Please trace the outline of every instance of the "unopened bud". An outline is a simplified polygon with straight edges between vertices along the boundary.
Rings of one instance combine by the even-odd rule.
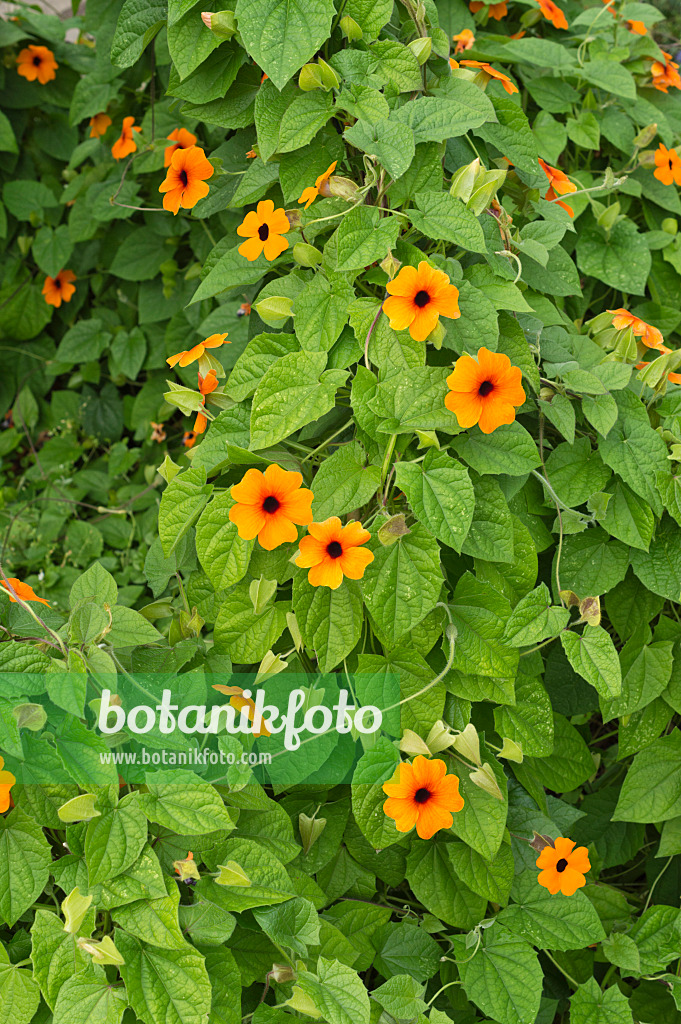
[[[596,626],[600,624],[601,616],[600,600],[598,596],[593,597],[587,597],[582,600],[579,605],[580,621],[584,622],[592,626]]]
[[[274,676],[284,670],[288,667],[288,663],[282,659],[279,654],[274,654],[271,650],[266,653],[259,666],[255,681],[256,684],[266,678]]]
[[[277,581],[265,579],[264,577],[260,577],[260,579],[252,581],[249,587],[249,595],[256,615],[260,615],[276,592],[277,588]]]
[[[190,637],[198,638],[205,623],[205,621],[198,613],[196,606],[189,612],[183,609],[179,612],[179,626],[181,635],[188,640]]]
[[[678,222],[676,218],[669,217],[662,220],[661,229],[666,233],[675,236],[678,232]]]
[[[440,451],[440,443],[436,432],[432,430],[424,430],[414,429],[418,439],[418,448],[436,447]]]
[[[446,329],[439,319],[433,331],[428,336],[426,340],[431,345],[437,350],[441,349],[443,341],[446,336]]]
[[[321,71],[317,64],[310,63],[303,66],[300,71],[298,81],[298,85],[302,92],[306,92],[324,88]]]
[[[489,205],[506,178],[507,170],[487,170],[478,175],[470,198],[466,207],[477,215],[481,214]]]
[[[469,723],[464,730],[453,737],[452,744],[457,752],[470,761],[479,766],[481,765],[480,748],[478,733],[474,725]]]
[[[12,714],[15,719],[19,729],[26,728],[34,732],[39,732],[43,727],[47,720],[47,713],[45,709],[42,705],[31,703],[26,703],[13,707]]]
[[[379,266],[388,276],[391,281],[394,278],[402,264],[393,254],[391,250],[389,250],[387,256],[380,262]]]
[[[530,28],[537,24],[542,19],[542,14],[540,10],[536,9],[532,9],[523,13],[523,14],[520,18],[520,23],[524,29]]]
[[[292,612],[286,612],[286,619],[287,625],[297,651],[301,650],[303,645],[302,638],[295,614]]]
[[[357,22],[352,17],[345,15],[340,21],[340,27],[342,32],[348,40],[352,42],[361,40],[363,37],[363,31]]]
[[[621,203],[615,202],[610,206],[605,208],[602,213],[598,216],[597,221],[598,225],[607,231],[611,230],[620,218]]]
[[[666,387],[667,375],[669,371],[668,360],[666,354],[659,357],[644,365],[637,375],[637,379],[641,381],[652,389],[658,389],[662,386]]]
[[[471,197],[473,190],[474,184],[480,170],[480,159],[476,158],[471,163],[460,168],[453,175],[450,188],[450,194],[459,198],[466,204]]]
[[[201,18],[205,26],[222,40],[229,40],[237,33],[237,23],[234,11],[229,10],[225,10],[216,13],[210,12],[201,12]]]
[[[427,737],[426,743],[431,753],[435,754],[454,745],[455,736],[452,733],[449,728],[442,720],[438,720],[431,728]]]
[[[522,748],[519,744],[507,737],[502,738],[502,748],[499,753],[499,757],[519,763],[523,763],[523,753]]]
[[[273,964],[271,971],[269,973],[273,981],[279,984],[284,984],[293,980],[296,976],[296,975],[292,968],[287,965],[277,964]]]
[[[420,65],[425,64],[431,55],[432,51],[432,39],[429,37],[420,37],[411,41],[408,45],[408,47],[416,57]]]
[[[92,958],[93,963],[101,965],[113,965],[120,966],[125,964],[125,961],[117,949],[112,939],[107,935],[99,941],[92,939],[81,938],[77,940],[78,947],[84,952],[88,953]]]
[[[77,796],[66,802],[58,808],[58,815],[61,821],[67,823],[71,823],[81,821],[87,821],[95,817],[101,816],[101,812],[95,808],[97,797],[93,794],[89,793],[85,793]]]
[[[431,755],[431,751],[427,743],[412,730],[406,729],[401,737],[399,745],[399,749],[403,752],[411,756],[421,755],[429,758]]]
[[[321,818],[311,817],[301,812],[298,818],[298,822],[302,845],[304,854],[307,855],[312,847],[325,829],[327,819]]]
[[[80,889],[76,886],[61,904],[61,909],[65,919],[64,931],[75,935],[80,929],[91,904],[93,899],[92,895],[86,896],[80,893]]]
[[[551,837],[545,834],[540,834],[535,831],[533,834],[533,838],[529,843],[530,847],[540,854],[547,847],[555,848],[555,842]]]
[[[173,862],[173,868],[179,876],[179,881],[196,880],[200,880],[200,874],[194,860],[193,852],[189,851],[186,859]]]
[[[379,529],[377,534],[380,543],[384,546],[390,546],[396,542],[402,537],[410,533],[410,531],[406,524],[406,520],[404,514],[400,513],[387,519]]]
[[[257,312],[261,319],[269,326],[279,326],[285,322],[292,314],[293,306],[293,299],[282,296],[271,296],[254,304]]]
[[[570,590],[561,590],[559,595],[563,603],[567,608],[578,607],[580,603],[580,599],[574,591]]]
[[[280,1006],[289,1007],[294,1010],[307,1016],[313,1017],[316,1020],[320,1019],[323,1015],[314,1002],[298,985],[294,985],[293,989],[293,993],[290,999]]]
[[[643,168],[653,168],[656,166],[655,159],[655,150],[646,150],[638,154],[638,165]]]
[[[319,264],[323,258],[323,253],[316,247],[308,243],[302,242],[298,242],[293,246],[292,255],[296,263],[307,268],[311,268]]]
[[[156,472],[168,483],[180,472],[181,467],[172,460],[167,454],[162,464],[157,468]]]
[[[345,177],[333,175],[328,179],[328,185],[329,195],[341,198],[349,202],[356,202],[359,191],[359,188],[354,181]]]
[[[302,219],[300,210],[297,207],[296,209],[286,210],[285,213],[288,220],[291,230],[298,230],[302,224]]]
[[[500,789],[493,771],[489,764],[483,764],[480,768],[469,775],[470,780],[478,787],[496,799],[503,800],[503,795]]]
[[[651,143],[657,134],[658,128],[657,123],[652,123],[643,128],[634,139],[634,145],[638,148],[643,148]]]

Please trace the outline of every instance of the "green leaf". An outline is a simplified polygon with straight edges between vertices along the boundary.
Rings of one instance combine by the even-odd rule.
[[[341,370],[325,370],[327,359],[326,354],[321,352],[294,352],[282,357],[266,371],[254,395],[251,416],[251,448],[257,450],[274,445],[308,423],[321,417],[334,406],[335,391],[347,380],[348,372]]]
[[[372,59],[369,65],[369,72],[379,78],[383,84],[389,84],[393,86],[400,92],[407,92],[421,89],[422,85],[420,67],[414,54],[407,46],[392,39],[385,39],[372,44],[369,49]]]
[[[632,391],[625,390],[616,392],[614,397],[619,411],[618,419],[606,438],[599,440],[598,448],[604,462],[612,468],[634,492],[646,500],[657,516],[662,516],[663,507],[656,484],[656,473],[661,472],[666,477],[669,472],[666,446],[657,432],[651,427],[647,412],[642,402]]]
[[[134,793],[122,800],[116,807],[108,808],[89,822],[85,838],[85,855],[89,873],[89,882],[91,886],[122,873],[138,859],[147,841],[148,826],[146,818]]]
[[[609,539],[606,533],[599,527],[593,527],[585,532],[565,538],[560,568],[561,583],[563,588],[572,590],[581,598],[605,594],[625,578],[629,561],[629,549],[619,541]]]
[[[501,426],[491,434],[484,434],[476,427],[460,435],[454,441],[451,447],[480,475],[506,473],[510,475],[521,475],[529,472],[540,464],[539,452],[531,436],[525,428],[516,421],[511,424]]]
[[[540,680],[519,672],[516,679],[515,690],[516,703],[512,705],[504,705],[494,709],[495,727],[500,736],[509,738],[520,746],[525,756],[545,757],[552,753],[554,740],[552,708],[548,695]]]
[[[10,928],[34,902],[47,884],[51,859],[51,853],[41,827],[19,808],[15,807],[8,815],[0,818],[0,914]]]
[[[560,951],[584,948],[603,939],[605,934],[596,910],[583,892],[578,891],[570,898],[559,893],[552,896],[547,889],[538,884],[536,869],[521,872],[516,878],[511,889],[512,902],[499,916],[498,920],[516,935],[536,946]]]
[[[487,250],[482,229],[477,217],[457,198],[445,192],[418,193],[414,197],[418,210],[410,209],[408,213],[414,226],[429,238],[442,239],[470,251],[484,254]]]
[[[53,1024],[119,1024],[127,1005],[126,995],[120,990],[110,985],[105,977],[96,977],[88,970],[67,979],[59,992],[54,1010]]]
[[[139,803],[144,814],[148,819],[182,835],[192,836],[221,829],[230,831],[234,826],[229,813],[216,789],[189,770],[170,770],[146,773],[147,792],[140,794]]]
[[[159,534],[165,556],[170,556],[180,540],[193,524],[207,503],[214,486],[206,483],[206,469],[201,467],[192,467],[174,477],[162,494],[159,512]]]
[[[256,63],[265,72],[280,91],[292,76],[297,71],[313,56],[328,36],[334,9],[333,0],[307,0],[304,4],[298,0],[283,5],[275,0],[237,0],[236,13],[240,32],[247,50]]]
[[[482,946],[471,959],[461,939],[455,940],[455,948],[462,984],[467,996],[486,1014],[501,1024],[528,1024],[535,1019],[539,1010],[543,979],[543,973],[535,952],[530,944],[519,939],[498,924],[484,933]]]
[[[120,12],[111,46],[111,62],[118,67],[126,68],[135,64],[147,46],[161,29],[166,20],[167,6],[163,0],[154,0],[150,3],[145,0],[126,0]]]
[[[384,118],[373,124],[365,120],[357,120],[353,126],[345,130],[344,137],[352,146],[377,159],[393,179],[398,179],[407,171],[415,154],[415,145],[413,132],[409,126],[390,118]]]
[[[260,662],[274,645],[286,626],[286,613],[291,607],[285,602],[269,603],[260,614],[255,612],[246,584],[242,584],[234,589],[221,601],[215,623],[215,640],[216,650],[222,654],[228,654],[234,663],[249,664]]]
[[[462,79],[446,79],[446,92],[442,85],[436,95],[426,97],[422,96],[407,103],[393,113],[392,119],[407,124],[413,131],[416,143],[433,142],[441,143],[450,138],[461,136],[494,117],[494,109],[488,97],[475,85]]]
[[[356,271],[363,269],[376,260],[381,260],[386,256],[389,249],[394,249],[400,226],[399,218],[390,215],[382,217],[378,208],[362,205],[348,211],[332,238],[331,242],[335,241],[336,253],[336,272]]]
[[[624,780],[618,802],[612,817],[613,821],[663,822],[681,815],[681,733],[676,731],[657,740],[635,756]]]
[[[317,133],[329,119],[333,112],[333,100],[330,94],[319,90],[299,94],[286,109],[280,121],[277,152],[282,153],[292,152],[306,145],[315,137]]]
[[[143,938],[145,943],[167,949],[187,949],[187,943],[178,923],[178,913],[180,894],[178,887],[172,880],[167,880],[168,896],[147,900],[139,900],[117,908],[112,913],[113,919],[127,931]]]
[[[445,847],[457,875],[471,890],[484,898],[502,906],[506,905],[513,880],[514,870],[513,854],[509,845],[502,843],[496,856],[489,862],[481,854],[465,844],[455,843]]]
[[[67,225],[62,225],[55,229],[45,226],[39,229],[33,240],[32,253],[35,260],[41,271],[50,276],[55,277],[63,268],[67,267],[73,250],[73,245]]]
[[[651,266],[650,251],[644,237],[639,232],[633,221],[625,219],[615,224],[608,235],[596,223],[580,228],[576,249],[577,263],[583,274],[594,277],[613,288],[633,295],[643,295]]]
[[[348,656],[360,640],[364,621],[361,592],[358,582],[347,579],[335,590],[325,587],[312,587],[308,582],[305,573],[299,572],[294,577],[292,604],[304,643],[317,660],[320,672],[329,672]]]
[[[328,1024],[369,1024],[370,1014],[369,995],[357,972],[342,963],[319,956],[316,975],[301,970],[298,975],[298,984],[302,991],[313,1001]]]
[[[497,854],[502,842],[506,825],[508,805],[507,792],[507,780],[502,766],[495,758],[487,762],[493,771],[502,796],[502,800],[481,789],[470,780],[468,771],[460,768],[456,770],[460,783],[460,792],[464,799],[464,808],[455,814],[452,832],[486,860],[491,861]]]
[[[31,929],[32,957],[35,977],[39,984],[45,1000],[50,1008],[54,1009],[61,987],[73,976],[80,973],[91,964],[91,957],[78,947],[76,935],[64,931],[62,919],[55,914],[42,908],[37,908]],[[79,932],[80,936],[90,937],[94,928],[96,914],[92,908],[88,913]]]
[[[475,496],[475,507],[473,519],[462,549],[465,554],[482,559],[500,562],[512,562],[514,557],[514,521],[502,492],[497,481],[491,478],[475,477],[473,481]]]
[[[440,551],[437,542],[420,524],[411,528],[409,533],[388,547],[378,546],[374,551],[375,559],[367,568],[361,583],[365,602],[372,616],[384,633],[395,641],[419,624],[434,607],[438,599],[443,581],[440,559]]]
[[[570,1005],[570,1014],[571,1024],[632,1024],[632,1012],[627,998],[620,990],[616,983],[603,990],[594,978],[590,978],[572,994]]]
[[[251,339],[231,370],[225,389],[226,393],[237,402],[241,402],[252,395],[268,368],[282,356],[297,351],[299,347],[297,340],[293,335],[280,333],[278,334],[259,334]]]
[[[547,586],[543,583],[521,599],[513,610],[505,628],[504,639],[514,647],[522,647],[537,643],[550,636],[555,636],[566,626],[569,619],[569,613],[567,609],[552,606],[551,597]]]
[[[586,62],[580,69],[580,78],[584,79],[591,84],[596,86],[625,100],[636,100],[636,82],[631,73],[618,61],[603,59],[597,59]]]
[[[408,856],[406,877],[412,892],[428,911],[441,920],[457,928],[468,929],[476,925],[484,916],[487,904],[487,899],[471,891],[456,874],[452,860],[449,855],[449,844],[432,839],[428,841],[415,840]]]
[[[401,841],[403,837],[396,829],[394,821],[384,814],[383,806],[387,797],[381,786],[391,778],[399,762],[399,753],[386,737],[379,737],[375,747],[365,752],[360,758],[354,770],[351,793],[353,815],[363,835],[374,849],[383,849]]]
[[[354,19],[363,31],[364,39],[368,40],[377,37],[381,28],[390,21],[393,9],[393,0],[348,0],[343,12]]]
[[[18,154],[18,145],[11,123],[5,114],[0,111],[0,151]],[[390,0],[391,4],[392,7],[392,0]]]
[[[613,641],[603,626],[586,624],[581,635],[573,631],[565,631],[560,634],[562,646],[573,669],[595,688],[602,697],[606,699],[619,696],[622,688],[622,680],[619,659]]]
[[[18,968],[10,962],[3,947],[0,951],[0,1021],[4,1024],[29,1024],[36,1012],[40,1001],[40,989],[30,970]]]
[[[424,1013],[428,1006],[423,999],[424,987],[408,974],[395,974],[388,981],[372,991],[371,998],[377,1001],[384,1011],[397,1020],[411,1020]]]
[[[454,590],[450,605],[453,621],[458,630],[454,668],[465,674],[514,678],[518,663],[518,653],[503,642],[506,624],[510,616],[510,605],[505,597],[487,583],[467,572],[461,576]]]
[[[316,522],[321,522],[333,515],[342,516],[367,504],[376,493],[380,483],[380,467],[366,464],[367,456],[359,442],[354,441],[341,447],[321,464],[314,478],[314,500],[312,506],[313,515]]]
[[[647,706],[667,688],[672,672],[674,642],[670,640],[641,644],[640,636],[635,635],[625,645],[620,654],[623,680],[621,697],[614,700],[601,700],[601,708],[604,722],[631,715]]]
[[[659,526],[655,537],[650,546],[649,553],[634,549],[631,554],[631,563],[635,573],[644,585],[652,592],[675,602],[681,600],[681,533],[677,524],[667,516]]]
[[[395,468],[397,486],[404,491],[411,506],[419,521],[442,542],[460,552],[472,522],[475,505],[475,494],[466,468],[445,453],[431,447],[422,463],[398,462]]]
[[[121,245],[117,246],[109,269],[110,273],[122,279],[130,281],[150,280],[158,275],[161,266],[171,255],[165,239],[151,232],[144,226],[130,232],[124,239]]]
[[[330,284],[323,275],[319,274],[295,297],[295,332],[301,348],[308,351],[329,351],[337,340],[348,319],[348,308],[354,298],[354,290],[341,278],[336,278]]]
[[[231,884],[219,887],[222,893],[220,904],[226,911],[241,912],[251,908],[279,904],[297,895],[295,885],[278,858],[265,847],[253,840],[231,838],[220,849],[223,864],[232,861],[240,867],[250,881],[250,885]]]
[[[183,950],[163,949],[149,945],[118,929],[115,934],[115,942],[126,963],[120,967],[130,1005],[137,1016],[147,1024],[204,1024],[211,1008],[211,987],[202,956],[188,944]]]
[[[491,120],[478,128],[476,133],[487,143],[492,145],[515,166],[529,176],[528,185],[541,188],[545,181],[545,176],[538,163],[538,153],[536,140],[527,118],[522,109],[512,98],[505,96],[494,96],[493,101],[497,119],[496,123]]]
[[[236,526],[229,520],[229,511],[234,504],[230,494],[226,491],[212,499],[202,513],[196,527],[196,549],[199,560],[216,591],[227,589],[240,581],[246,575],[255,541],[245,541],[239,537]]]
[[[127,607],[118,605],[112,611],[112,626],[106,634],[106,641],[112,645],[123,648],[128,648],[142,644],[159,643],[163,640],[162,634],[139,612]]]
[[[583,784],[595,771],[595,764],[587,746],[578,730],[562,715],[554,713],[554,744],[552,754],[547,757],[526,759],[529,766],[533,768],[542,784],[547,788],[559,793],[568,792]]]
[[[320,921],[315,907],[309,900],[298,897],[275,906],[254,909],[254,916],[262,929],[275,944],[284,946],[303,958],[307,956],[307,947],[318,945],[320,936]]]
[[[598,451],[592,450],[588,437],[579,437],[572,443],[563,443],[556,446],[546,460],[546,471],[548,479],[561,501],[569,507],[574,508],[584,503],[592,495],[604,488],[611,476],[611,472],[603,463]],[[555,399],[548,408],[555,408]]]
[[[79,602],[87,600],[96,600],[103,604],[107,604],[112,607],[116,604],[118,589],[113,576],[98,562],[94,562],[87,570],[78,577],[72,585],[69,598],[70,607],[74,608]]]

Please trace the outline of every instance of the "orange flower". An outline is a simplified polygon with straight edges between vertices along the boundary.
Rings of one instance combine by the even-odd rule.
[[[470,29],[465,29],[452,37],[456,43],[455,54],[471,49],[475,43],[475,37],[473,33]]]
[[[617,17],[617,13],[614,8],[615,7],[610,5],[609,10],[614,19],[615,18]],[[601,1],[604,5],[612,3],[611,2],[611,0],[601,0]]]
[[[671,55],[665,51],[661,51],[664,58],[664,64],[659,61],[653,61],[651,68],[654,87],[660,91],[667,93],[669,86],[681,88],[681,77],[678,72],[679,64],[673,61]]]
[[[188,431],[183,434],[182,444],[187,448],[193,447],[197,440],[196,435],[194,431]]]
[[[20,51],[16,59],[18,74],[31,82],[37,80],[41,86],[56,78],[56,70],[59,65],[55,60],[53,52],[45,46],[32,44]]]
[[[246,706],[248,709],[248,718],[250,722],[253,722],[255,715],[255,702],[250,696],[250,691],[244,691],[241,687],[235,686],[229,686],[221,684],[213,684],[211,687],[226,695],[230,695],[230,705],[240,712]],[[272,736],[270,731],[262,719],[261,721],[258,732],[251,734],[259,738]]]
[[[566,174],[558,169],[551,166],[539,157],[539,164],[549,180],[549,188],[544,198],[548,201],[557,201],[558,205],[567,211],[570,217],[574,217],[574,211],[567,203],[557,200],[557,196],[572,193],[577,191],[577,187],[574,183],[570,182]]]
[[[553,26],[557,29],[568,29],[568,23],[562,10],[551,0],[537,0],[544,18],[552,22]]]
[[[0,755],[0,813],[4,813],[9,809],[11,802],[11,798],[10,791],[12,787],[16,782],[15,776],[7,770],[4,770],[4,760]]]
[[[173,862],[173,866],[176,872],[179,876],[179,881],[183,881],[189,884],[193,884],[201,878],[200,874],[194,860],[193,852],[189,850],[186,859]]]
[[[46,303],[58,308],[64,302],[69,302],[76,290],[72,282],[77,280],[76,275],[70,269],[63,269],[54,278],[46,276],[42,290]]]
[[[252,159],[257,158],[257,154],[255,150],[251,149],[252,150],[247,151],[246,155],[247,159]]]
[[[214,168],[206,157],[203,148],[191,145],[189,148],[177,148],[171,158],[166,177],[159,187],[159,192],[165,193],[163,197],[163,207],[176,215],[180,208],[191,209],[203,198],[208,195],[209,187],[206,182],[214,173]]]
[[[163,424],[150,421],[150,425],[152,428],[152,432],[150,440],[160,443],[166,440],[166,433],[164,429]]]
[[[492,78],[500,81],[505,91],[510,95],[519,91],[509,77],[493,68],[489,63],[471,60],[462,60],[459,65],[465,67],[477,68]]]
[[[591,867],[586,846],[575,848],[575,842],[566,838],[557,838],[554,846],[546,846],[541,852],[535,863],[541,870],[538,876],[538,883],[548,889],[552,895],[562,892],[566,896],[572,896],[577,890],[586,884],[585,874]]]
[[[214,369],[210,369],[204,378],[200,372],[198,374],[198,388],[201,395],[204,396],[203,401],[205,407],[205,397],[213,392],[218,387],[218,380]],[[205,432],[207,424],[207,418],[203,414],[199,412],[195,421],[193,433],[198,434]]]
[[[312,524],[311,504],[313,499],[313,492],[302,487],[303,474],[285,470],[273,463],[263,473],[256,469],[249,469],[240,482],[231,488],[231,495],[237,503],[230,509],[229,518],[236,526],[240,537],[249,541],[257,536],[261,546],[267,550],[272,550],[284,543],[297,542],[298,534],[295,524],[302,525]]]
[[[113,145],[111,151],[114,159],[118,160],[134,153],[137,149],[137,145],[133,137],[133,132],[142,130],[139,126],[134,125],[135,117],[129,116],[124,118],[120,137],[116,141]]]
[[[251,311],[251,304],[248,302],[243,302],[239,308],[236,313],[236,317],[241,317],[250,315]]]
[[[254,261],[263,253],[267,261],[273,261],[289,247],[289,241],[282,236],[290,230],[291,226],[283,208],[275,209],[273,201],[268,199],[259,202],[255,211],[250,211],[236,230],[238,235],[247,239],[238,248],[238,252],[249,261]]]
[[[647,35],[647,30],[646,26],[642,21],[631,19],[627,19],[628,29],[632,34]]]
[[[681,187],[681,160],[675,148],[667,149],[663,143],[660,143],[658,149],[655,153],[655,159],[656,169],[653,176],[665,185],[670,185],[675,184]]]
[[[362,547],[370,538],[370,533],[363,528],[359,522],[353,520],[343,527],[338,517],[331,517],[321,523],[309,523],[308,534],[300,542],[300,552],[295,564],[302,568],[309,568],[308,581],[313,586],[326,586],[333,590],[337,589],[341,584],[344,576],[354,580],[361,579],[368,564],[374,560],[374,553]]]
[[[0,578],[0,587],[4,592],[8,594],[10,602],[17,603],[17,597],[19,598],[24,601],[34,601],[42,603],[49,606],[49,602],[46,600],[37,596],[30,585],[24,583],[17,578],[9,577],[5,579]],[[14,592],[18,597],[13,596],[7,584],[9,584]]]
[[[613,327],[617,330],[624,330],[631,327],[634,335],[641,338],[642,343],[647,347],[662,351],[664,338],[661,331],[642,320],[624,308],[606,311],[613,314]]]
[[[230,342],[225,340],[228,336],[227,332],[220,334],[213,334],[200,343],[189,349],[166,358],[166,362],[172,367],[178,364],[182,367],[189,365],[196,360],[201,358],[204,354],[206,349],[220,348],[224,344],[230,344]]]
[[[418,836],[425,840],[430,839],[438,830],[451,828],[453,821],[453,813],[460,811],[465,803],[459,792],[459,778],[455,775],[447,775],[444,761],[418,755],[413,763],[401,762],[392,778],[381,787],[388,797],[383,806],[386,816],[394,819],[397,832],[409,832],[415,825]]]
[[[515,407],[523,406],[526,396],[521,383],[522,373],[518,367],[513,367],[505,354],[491,352],[482,346],[477,353],[477,360],[464,353],[458,360],[452,373],[446,378],[450,391],[445,398],[445,406],[456,415],[460,428],[470,428],[477,423],[482,433],[489,434],[503,424],[511,424],[515,419]]]
[[[510,40],[518,40],[523,38],[527,35],[525,30],[521,30],[509,36]]]
[[[186,129],[182,127],[172,131],[166,138],[174,143],[164,149],[164,168],[170,165],[173,154],[179,149],[186,149],[195,145],[197,141],[197,137]]]
[[[305,209],[308,209],[318,195],[328,196],[331,194],[328,188],[328,179],[335,169],[338,161],[334,161],[323,174],[319,175],[316,180],[314,186],[306,187],[297,203],[305,203]]]
[[[471,13],[475,14],[483,8],[487,6],[488,14],[488,18],[500,21],[507,15],[507,2],[503,2],[492,4],[488,6],[480,0],[470,0],[469,7]]]
[[[440,315],[457,320],[461,316],[458,302],[459,292],[444,272],[434,269],[425,261],[421,261],[417,270],[410,266],[403,267],[395,278],[386,285],[390,297],[383,302],[383,311],[390,319],[390,327],[395,330],[408,330],[413,340],[422,341],[428,337],[438,324]]]
[[[89,120],[90,132],[89,138],[98,138],[103,136],[112,123],[112,119],[107,114],[102,112],[95,115]]]

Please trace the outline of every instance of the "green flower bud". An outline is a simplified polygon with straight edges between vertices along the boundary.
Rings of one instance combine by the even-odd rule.
[[[429,37],[420,37],[408,43],[408,47],[416,57],[420,65],[425,64],[431,55],[432,51],[432,39]]]
[[[450,190],[450,194],[459,198],[466,204],[471,197],[475,181],[480,171],[480,159],[476,158],[471,163],[460,168],[453,174]]]
[[[85,793],[73,798],[62,805],[58,809],[58,815],[61,821],[68,823],[90,820],[95,817],[101,816],[101,812],[95,809],[95,805],[97,797],[93,794],[89,793]]]
[[[340,21],[340,27],[342,32],[350,42],[358,41],[363,38],[363,31],[357,22],[352,17],[345,15]]]
[[[678,233],[678,223],[677,219],[672,217],[667,217],[662,222],[661,227],[664,232],[674,236]]]
[[[287,297],[281,296],[270,296],[254,304],[260,318],[269,326],[279,326],[285,322],[292,314],[293,306],[293,300]]]
[[[210,12],[201,12],[201,18],[205,26],[222,40],[229,40],[237,33],[237,23],[234,11],[229,10],[225,10],[216,13]]]
[[[81,894],[79,888],[75,887],[61,904],[61,909],[65,919],[64,931],[75,935],[81,927],[91,903],[93,899],[92,895],[85,896]]]
[[[391,517],[385,521],[378,531],[378,539],[383,546],[390,546],[411,531],[407,528],[404,514],[400,513]]]
[[[657,134],[658,128],[657,123],[652,123],[641,130],[641,132],[634,138],[634,145],[639,148],[643,148],[651,143]]]
[[[298,242],[293,246],[292,255],[295,262],[304,267],[311,268],[319,264],[323,258],[323,253],[316,247],[308,243]]]
[[[328,819],[311,817],[301,812],[298,817],[298,821],[303,850],[303,854],[307,855],[314,844],[321,835],[325,828]]]
[[[478,175],[470,198],[466,206],[478,216],[487,208],[506,179],[507,170],[487,170]]]
[[[306,92],[325,88],[323,82],[321,70],[317,64],[310,63],[303,66],[299,74],[298,85],[302,92]]]

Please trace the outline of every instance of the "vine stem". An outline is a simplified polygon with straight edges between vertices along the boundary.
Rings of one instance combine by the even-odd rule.
[[[27,612],[47,633],[55,639],[64,657],[68,657],[68,651],[60,636],[45,623],[30,605],[30,604],[20,597],[8,579],[1,564],[0,565],[0,576],[2,578],[6,592]]]
[[[580,987],[578,982],[568,974],[546,949],[542,949],[542,951],[546,956],[563,975],[570,984],[576,989]]]

